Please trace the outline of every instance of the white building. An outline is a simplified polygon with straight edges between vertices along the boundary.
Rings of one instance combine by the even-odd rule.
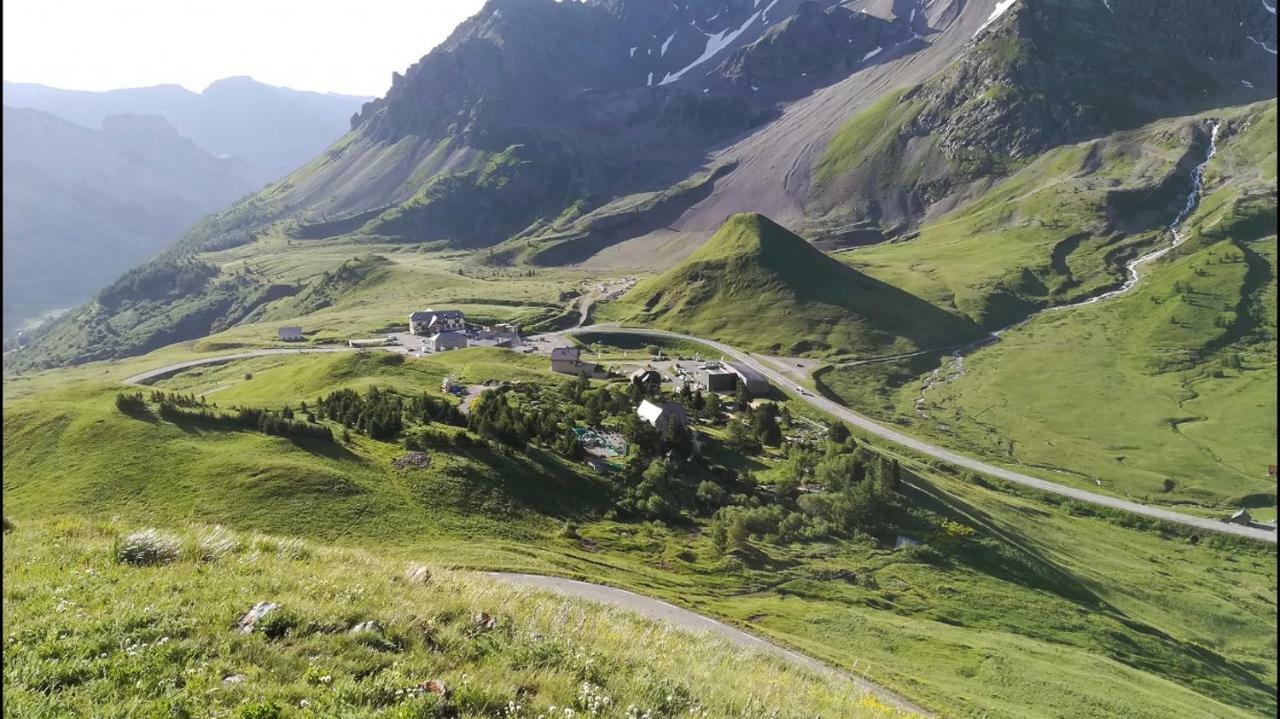
[[[466,348],[468,345],[467,337],[462,333],[454,331],[446,331],[432,335],[423,341],[423,346],[433,352],[440,352],[455,349]]]

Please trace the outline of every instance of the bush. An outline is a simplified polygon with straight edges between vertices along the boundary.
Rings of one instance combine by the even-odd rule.
[[[299,624],[298,616],[287,610],[281,609],[268,614],[257,623],[255,628],[261,631],[263,635],[272,640],[280,639],[286,636],[296,629]]]
[[[11,520],[6,516],[3,519],[3,531],[6,533],[13,531],[15,528],[15,526]]]
[[[129,534],[117,543],[115,554],[119,562],[140,566],[166,564],[173,562],[178,558],[181,546],[178,538],[161,533],[154,529],[147,529]]]
[[[239,719],[280,719],[283,715],[282,710],[278,704],[270,701],[262,701],[242,707],[238,713]]]
[[[211,530],[204,534],[200,539],[197,547],[198,559],[203,562],[213,562],[238,550],[241,545],[236,537],[221,526],[216,526]]]
[[[148,408],[141,392],[133,394],[117,394],[115,400],[115,405],[119,411],[126,414],[134,415],[149,414]]]

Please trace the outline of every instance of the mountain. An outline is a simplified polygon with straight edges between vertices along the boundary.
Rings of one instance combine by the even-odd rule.
[[[242,161],[216,158],[180,135],[164,118],[123,114],[106,118],[101,130],[91,130],[36,110],[3,108],[3,179],[4,325],[6,334],[41,314],[83,302],[125,270],[150,257],[201,216],[261,187],[266,178]]]
[[[877,0],[873,2],[710,0],[655,4],[638,0],[490,0],[485,6],[351,118],[351,130],[322,153],[266,190],[191,229],[157,264],[138,270],[149,289],[134,297],[132,279],[109,292],[113,303],[88,308],[75,327],[58,330],[54,363],[150,350],[163,340],[187,339],[243,321],[274,291],[261,277],[221,274],[215,263],[196,274],[206,281],[197,289],[175,281],[205,251],[245,246],[259,240],[380,244],[429,250],[481,250],[472,263],[526,268],[576,266],[592,270],[650,272],[676,266],[737,212],[760,212],[825,248],[905,240],[1059,146],[1124,132],[1152,121],[1275,98],[1275,17],[1264,2],[1233,0],[1206,9],[1189,2],[1062,0]],[[177,321],[173,312],[175,294],[206,309]],[[112,331],[90,339],[106,323]]]
[[[626,319],[719,339],[733,344],[784,354],[815,352],[885,355],[959,343],[982,336],[976,325],[834,260],[796,235],[760,214],[744,213],[730,217],[710,239],[680,265],[638,285],[620,301],[637,309]]]
[[[369,98],[299,91],[260,83],[248,77],[232,77],[214,82],[198,95],[176,84],[95,92],[66,90],[36,84],[4,82],[3,99],[6,106],[40,110],[92,129],[99,129],[106,117],[122,114],[163,115],[183,135],[214,156],[230,155],[253,165],[272,178],[280,177],[308,161],[347,130],[349,118]]]

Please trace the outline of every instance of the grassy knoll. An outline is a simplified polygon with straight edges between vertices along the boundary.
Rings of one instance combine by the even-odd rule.
[[[944,354],[938,382],[921,395],[940,354],[887,364],[836,369],[822,373],[822,384],[852,407],[901,423],[952,445],[1060,481],[1195,510],[1245,506],[1265,517],[1274,515],[1276,484],[1266,477],[1266,465],[1276,463],[1275,275],[1275,105],[1231,118],[1218,155],[1206,170],[1206,195],[1186,226],[1187,244],[1146,270],[1134,292],[1094,305],[1046,314],[963,359],[963,370]],[[978,251],[988,235],[962,243]],[[932,243],[927,231],[915,242]],[[960,212],[960,223],[977,210]]]
[[[1193,546],[1182,533],[1127,528],[1077,507],[988,488],[908,461],[905,487],[865,534],[807,539],[756,536],[727,552],[718,547],[708,515],[694,510],[660,522],[610,517],[617,478],[593,475],[545,448],[445,447],[429,451],[429,467],[397,471],[400,445],[353,433],[351,441],[332,445],[127,416],[114,408],[115,385],[87,378],[61,389],[37,388],[5,402],[4,507],[20,529],[66,513],[101,521],[114,516],[131,526],[221,523],[241,531],[296,536],[328,546],[374,548],[387,558],[469,568],[553,573],[631,588],[728,620],[881,682],[950,717],[1250,716],[1273,711],[1276,680],[1274,549],[1210,537]],[[293,356],[277,367],[248,362],[166,380],[166,389],[196,392],[229,379],[240,381],[207,397],[221,405],[279,406],[343,388],[377,386],[434,391],[445,372],[475,381],[495,377],[560,384],[514,355],[487,349],[398,362],[380,354]],[[789,473],[787,452],[767,446],[762,452],[714,450],[716,458],[776,489]],[[286,586],[292,575],[235,561],[236,569]],[[238,697],[297,702],[296,688]],[[179,577],[218,577],[218,569],[183,565]],[[926,541],[920,550],[893,550],[898,534]],[[691,466],[674,472],[677,485],[707,476]],[[725,435],[724,425],[699,424],[717,444]],[[64,551],[74,543],[61,539],[62,548],[40,541],[40,552]],[[218,616],[198,623],[221,628],[229,619]],[[375,602],[359,618],[381,619]],[[331,653],[320,643],[299,656]],[[54,570],[20,563],[22,573]],[[546,701],[567,701],[549,687]],[[247,606],[260,597],[234,593]],[[235,662],[209,665],[233,673]],[[470,676],[496,676],[477,666]]]
[[[405,562],[357,550],[341,550],[266,536],[199,528],[177,537],[179,555],[169,562],[143,567],[120,562],[115,551],[127,529],[118,524],[64,518],[24,524],[4,534],[5,714],[24,717],[97,716],[371,717],[560,717],[564,706],[583,716],[613,717],[710,715],[720,717],[801,716],[888,717],[897,715],[840,679],[814,677],[772,659],[641,619],[627,612],[512,587],[482,576],[426,565],[429,574],[410,577]],[[232,630],[234,623],[258,600],[280,604],[250,635]],[[416,688],[433,679],[448,691],[444,698]],[[350,628],[373,620],[380,630],[352,635]],[[495,627],[477,626],[475,616],[483,611],[496,619]]]
[[[899,289],[855,271],[831,259],[794,234],[759,214],[738,214],[726,221],[711,239],[683,263],[658,277],[640,283],[619,302],[630,310],[629,320],[718,339],[746,348],[792,354],[803,352],[881,354],[950,343],[977,336],[977,327]]]

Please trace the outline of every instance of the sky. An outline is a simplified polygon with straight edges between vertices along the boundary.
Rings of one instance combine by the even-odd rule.
[[[445,38],[457,24],[480,9],[483,0],[97,0],[3,0],[3,80],[38,83],[66,89],[101,90],[171,83],[199,92],[216,79],[246,74],[261,82],[303,90],[379,96],[389,89],[392,71],[402,72]]]

